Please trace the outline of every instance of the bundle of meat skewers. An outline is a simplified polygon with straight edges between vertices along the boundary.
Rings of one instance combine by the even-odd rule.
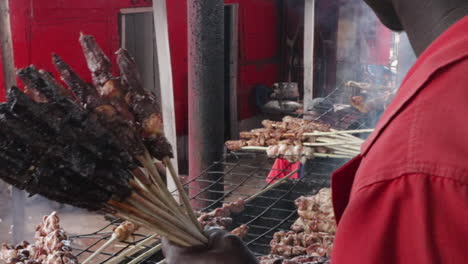
[[[300,161],[304,163],[307,159],[311,159],[315,157],[332,158],[351,158],[359,154],[361,145],[363,140],[350,134],[372,132],[372,130],[366,129],[360,130],[338,131],[331,129],[330,125],[317,121],[312,121],[286,116],[281,122],[266,120],[262,122],[263,128],[256,129],[240,133],[241,140],[230,140],[225,143],[226,147],[231,151],[246,150],[254,150],[265,151],[271,157],[283,157],[291,162],[296,162]]]
[[[143,89],[135,61],[125,50],[119,50],[117,60],[121,76],[117,77],[112,75],[112,65],[109,59],[102,51],[92,36],[81,35],[80,42],[92,76],[93,84],[88,84],[67,64],[55,54],[52,60],[61,78],[69,89],[65,88],[47,72],[31,66],[18,71],[18,75],[26,86],[25,92],[13,86],[8,93],[7,102],[0,105],[0,178],[32,195],[39,194],[61,203],[65,203],[95,211],[100,210],[145,227],[181,246],[203,245],[207,242],[186,195],[171,163],[172,149],[164,135],[160,109],[154,94]],[[154,158],[162,161],[168,168],[178,188],[183,204],[179,204],[167,189],[154,163]]]
[[[336,227],[332,208],[331,195],[331,191],[328,187],[320,190],[317,194],[309,197],[300,197],[295,202],[298,209],[299,217],[291,227],[291,231],[282,231],[275,233],[270,243],[271,249],[271,255],[260,258],[260,264],[276,263],[281,264],[312,263],[321,263],[327,260],[331,255]]]
[[[70,242],[67,233],[60,227],[59,218],[55,211],[51,215],[43,217],[42,223],[36,227],[35,240],[34,244],[24,241],[16,246],[4,244],[2,245],[0,253],[0,260],[4,261],[7,264],[78,264],[78,261],[75,256],[71,253]]]
[[[233,219],[231,218],[232,214],[237,214],[242,212],[245,208],[246,201],[242,199],[238,199],[237,201],[224,203],[221,207],[215,209],[209,212],[195,212],[198,216],[198,220],[204,229],[215,228],[227,230],[232,226]],[[151,242],[155,235],[153,235],[142,241],[134,247],[124,251],[114,258],[105,263],[114,264],[118,263],[127,256],[133,255],[134,259],[128,264],[139,263],[138,260],[144,259],[146,257],[155,254],[161,250],[161,244],[154,245],[148,250],[139,254],[136,254],[140,247],[144,245],[148,246],[147,244]],[[239,237],[243,238],[247,236],[249,229],[248,225],[242,225],[230,231],[230,233]],[[162,260],[160,263],[164,263]],[[85,262],[81,263],[85,264]]]

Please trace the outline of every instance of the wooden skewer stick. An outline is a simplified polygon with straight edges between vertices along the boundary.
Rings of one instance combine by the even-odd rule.
[[[346,153],[353,155],[356,155],[360,153],[360,151],[353,150],[339,147],[331,147],[332,151],[333,149],[333,154],[340,154],[337,152],[341,152]]]
[[[84,264],[90,263],[91,259],[92,260],[106,249],[112,244],[118,240],[117,236],[113,234],[109,240],[107,241],[91,255],[81,263]]]
[[[160,234],[167,237],[172,241],[171,237],[176,237],[184,241],[188,243],[180,244],[180,246],[189,246],[195,246],[204,245],[198,239],[194,238],[185,230],[178,228],[172,223],[161,221],[160,217],[154,214],[149,215],[136,209],[131,206],[114,201],[112,200],[108,202],[111,206],[127,216],[128,218],[133,216],[139,219],[139,221],[145,223],[143,226],[150,228],[154,232]]]
[[[267,151],[268,147],[254,146],[245,146],[247,147],[242,147],[242,150],[250,150],[263,151]]]
[[[126,257],[134,254],[137,252],[142,249],[145,249],[144,245],[146,245],[146,244],[157,236],[155,233],[147,238],[141,241],[134,246],[122,252],[117,256],[106,262],[106,264],[115,264],[119,263],[122,259]]]
[[[208,239],[198,230],[194,224],[187,220],[183,219],[178,219],[157,207],[138,197],[133,197],[128,200],[132,205],[141,210],[146,210],[150,214],[152,213],[153,217],[157,218],[161,218],[160,221],[165,221],[173,224],[177,227],[183,230],[185,229],[191,235],[195,238],[204,243],[208,243]]]
[[[132,223],[128,222],[122,222],[114,231],[112,235],[108,241],[107,241],[92,254],[86,259],[81,263],[85,264],[90,263],[94,258],[100,254],[112,244],[117,241],[123,242],[124,241],[138,229],[138,226]]]
[[[330,154],[314,153],[315,158],[316,157],[323,158],[332,158],[343,159],[347,159],[354,158],[353,156],[347,155],[340,155]]]
[[[334,135],[330,135],[318,136],[316,137],[332,139],[334,140],[338,140],[350,142],[358,142],[362,143],[365,141],[362,139],[349,134],[336,134]]]
[[[363,140],[357,137],[352,135],[349,133],[340,133],[337,135],[344,137],[346,137],[350,139],[354,139],[363,141]],[[340,132],[340,131],[332,129],[329,131],[336,133]],[[370,131],[369,129],[368,131]],[[372,130],[373,132],[373,129]]]
[[[300,170],[298,169],[296,169],[288,174],[284,177],[276,181],[275,182],[275,183],[269,185],[260,191],[246,199],[245,198],[245,203],[251,202],[251,201],[272,189],[284,183],[285,182]]]
[[[119,244],[114,246],[117,248],[124,248],[131,249],[135,249],[136,246],[133,245]],[[147,247],[141,246],[137,247],[140,249],[144,249]],[[106,264],[110,263],[108,262],[106,262]]]
[[[350,156],[354,157],[355,156],[359,155],[359,153],[354,153],[339,151],[334,151],[333,154],[337,155]]]
[[[314,153],[314,157],[325,158],[333,158],[346,159],[353,158],[353,156],[339,155],[330,154]],[[269,148],[265,147],[258,147],[250,146],[248,147],[243,147],[242,150],[248,150],[261,151],[265,151]]]
[[[168,239],[181,246],[185,247],[189,247],[194,246],[186,239],[187,235],[183,233],[178,230],[171,230],[171,231],[163,229],[162,227],[155,223],[148,222],[148,221],[132,214],[119,209],[115,215],[120,218],[130,221],[139,225],[144,226],[163,236],[167,237]]]
[[[190,241],[195,244],[200,245],[208,242],[207,238],[198,232],[198,231],[194,226],[190,226],[185,223],[178,220],[173,217],[169,217],[169,214],[162,214],[165,212],[161,210],[154,210],[154,207],[150,210],[141,205],[137,202],[130,201],[131,205],[140,210],[146,215],[151,216],[153,220],[149,220],[149,221],[157,223],[168,230],[172,230],[176,229],[179,230],[183,230],[186,234],[187,239],[190,237]]]
[[[135,264],[139,263],[146,258],[150,256],[155,254],[161,250],[162,246],[163,245],[159,244],[158,245],[143,253],[133,260],[127,263],[130,264]]]
[[[317,142],[334,143],[341,143],[344,141],[341,139],[336,139],[325,137],[317,137],[316,140]],[[363,142],[347,140],[348,144],[343,144],[343,146],[355,148],[355,149],[360,150],[360,146],[364,143]]]
[[[166,259],[164,259],[159,262],[156,264],[166,264],[167,263]]]
[[[142,163],[148,171],[151,177],[155,182],[157,187],[159,187],[158,189],[160,190],[164,200],[176,210],[180,212],[181,214],[185,214],[179,204],[165,186],[164,182],[163,182],[161,177],[153,162],[151,157],[148,151],[145,151],[144,156],[139,158]]]
[[[344,145],[342,146],[349,145],[359,145],[362,143],[356,142],[347,142],[343,141],[341,142],[333,142],[315,143],[308,143],[306,142],[302,144],[305,146],[317,147],[320,146],[339,146]]]
[[[348,134],[365,133],[372,133],[373,131],[373,129],[362,129],[358,130],[343,130],[339,131],[335,130],[331,130],[331,132],[318,132],[308,133],[304,133],[303,136],[322,136],[342,134],[344,135]]]
[[[189,199],[177,174],[172,164],[171,160],[167,157],[166,156],[163,160],[163,161],[169,170],[170,173],[175,183],[179,193],[182,199],[182,202],[189,216],[192,221],[197,227],[201,234],[203,231],[203,229],[200,223],[199,223],[191,205]]]
[[[174,198],[169,192],[163,183],[161,178],[157,170],[152,162],[147,162],[150,160],[142,159],[141,161],[142,163],[148,171],[152,180],[154,184],[149,185],[148,188],[151,192],[153,194],[166,206],[162,207],[170,208],[169,212],[178,218],[185,219],[186,215],[180,207],[180,206]]]
[[[170,208],[175,203],[171,203],[169,195],[164,192],[165,187],[161,179],[157,180],[156,178],[160,178],[160,175],[153,175],[149,172],[150,177],[147,177],[142,171],[138,171],[133,173],[136,179],[139,181],[142,188],[148,190],[148,193],[154,198],[158,199],[165,204]],[[148,164],[155,165],[151,163],[153,162],[149,162],[142,156],[138,157],[138,159],[143,165],[148,172]]]

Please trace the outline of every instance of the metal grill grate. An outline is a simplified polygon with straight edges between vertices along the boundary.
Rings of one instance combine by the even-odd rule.
[[[270,249],[269,244],[272,238],[273,233],[282,230],[289,229],[290,225],[296,220],[297,216],[294,200],[303,195],[313,195],[321,188],[329,186],[330,173],[345,162],[345,160],[315,159],[304,165],[302,178],[288,181],[254,199],[247,204],[245,211],[237,215],[233,215],[233,222],[232,229],[246,223],[250,229],[248,234],[244,239],[249,248],[257,255],[263,255],[268,254]],[[242,198],[246,199],[268,185],[266,178],[271,170],[273,160],[267,158],[265,154],[253,153],[228,153],[223,160],[212,165],[200,175],[185,184],[192,194],[191,199],[195,204],[194,208],[199,211],[210,211],[224,202],[232,201]],[[111,237],[112,233],[112,228],[118,225],[119,221],[115,221],[93,233],[71,237],[74,245],[74,251],[79,257],[84,258],[90,254]],[[113,248],[105,251],[101,254],[100,263],[104,263],[128,248],[145,239],[149,235],[137,234],[133,243],[119,243],[119,248]],[[162,258],[160,252],[141,263],[158,263]],[[289,167],[282,170],[278,170],[273,173],[277,175],[291,172],[293,170]],[[211,175],[217,175],[217,179],[212,181],[206,179]],[[217,185],[223,186],[222,190],[212,189]],[[125,261],[130,261],[134,257],[127,257]],[[141,251],[149,250],[148,246]]]
[[[314,195],[322,188],[330,186],[330,174],[347,161],[345,160],[316,158],[307,162],[302,168],[301,179],[290,180],[259,196],[248,203],[244,212],[232,216],[233,220],[232,229],[244,224],[249,226],[249,233],[244,239],[249,249],[257,255],[267,255],[270,250],[270,242],[274,233],[281,230],[288,230],[298,216],[293,202],[302,195]],[[220,206],[225,202],[231,202],[241,198],[246,199],[269,185],[266,179],[271,170],[274,160],[269,158],[263,153],[250,153],[241,152],[226,154],[222,160],[213,164],[197,177],[185,183],[195,210],[203,212],[208,212]],[[341,130],[363,128],[369,128],[373,122],[367,120],[376,118],[364,115],[348,105],[341,105],[333,104],[331,108],[326,102],[322,105],[316,105],[314,109],[321,113],[313,118],[331,124],[333,128]],[[112,228],[119,222],[115,221],[95,233],[72,237],[74,244],[86,244],[86,246],[75,247],[75,252],[79,256],[86,257],[109,239],[112,233]],[[101,263],[111,260],[121,252],[148,237],[148,235],[139,234],[133,243],[121,243],[121,248],[112,252],[108,251],[102,253]],[[343,88],[341,84],[340,86],[323,99],[333,102],[338,102]],[[163,259],[160,252],[140,263],[156,264]],[[284,175],[292,171],[291,166],[281,170],[273,171],[273,175]],[[135,257],[127,257],[124,263],[130,261]],[[84,239],[92,243],[81,243]],[[149,250],[148,246],[141,251]]]

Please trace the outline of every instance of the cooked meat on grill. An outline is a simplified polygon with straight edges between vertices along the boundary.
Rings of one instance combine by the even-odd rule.
[[[246,225],[241,225],[240,227],[236,228],[235,229],[231,231],[231,234],[238,236],[241,238],[243,238],[247,236],[249,229],[250,228]]]
[[[237,201],[228,203],[224,203],[222,207],[214,209],[210,212],[206,213],[199,213],[198,220],[203,227],[218,227],[222,229],[228,229],[232,222],[232,218],[229,217],[234,213],[236,214],[244,211],[245,207],[245,201],[242,199],[238,199]]]
[[[303,230],[309,233],[312,232],[326,232],[330,234],[334,234],[336,230],[336,226],[331,198],[331,190],[328,188],[324,188],[319,191],[316,195],[308,197],[301,197],[296,200],[295,203],[298,209],[298,213],[300,217],[296,221],[291,228],[293,230]]]
[[[300,161],[304,163],[308,159],[313,159],[314,155],[314,149],[309,147],[304,147],[299,144],[295,145],[281,144],[269,146],[267,150],[267,156],[274,158],[281,157],[287,160],[292,163]]]
[[[302,255],[323,256],[327,256],[331,251],[333,243],[333,236],[326,233],[312,233],[308,234],[303,232],[301,233],[297,233],[293,231],[285,232],[281,231],[274,234],[274,239],[270,242],[271,250],[271,254],[280,255],[289,258]]]
[[[273,157],[283,156],[291,162],[295,162],[300,161],[304,162],[308,159],[313,158],[313,153],[329,153],[332,151],[325,147],[320,147],[306,148],[302,147],[302,143],[315,143],[316,137],[303,136],[306,133],[312,133],[316,131],[330,131],[330,125],[320,122],[306,120],[287,116],[281,121],[277,121],[263,120],[262,124],[265,128],[254,129],[250,131],[239,132],[241,140],[230,140],[225,143],[226,148],[233,151],[237,151],[247,146],[260,147],[270,146],[267,152],[268,156]],[[285,148],[280,144],[291,145]]]
[[[302,264],[300,263],[309,264],[328,264],[330,263],[330,259],[325,257],[322,257],[305,255],[304,256],[300,256],[293,258],[289,260],[286,260],[282,263],[285,264]]]
[[[228,140],[230,141],[226,141],[225,144],[226,148],[230,150],[235,151],[242,149],[242,147],[246,146],[247,144],[245,140]]]
[[[119,226],[114,229],[113,234],[118,240],[122,242],[128,239],[134,232],[138,230],[139,227],[131,222],[126,221],[122,223]]]
[[[331,255],[333,244],[336,225],[334,221],[334,217],[331,202],[331,190],[328,188],[323,188],[316,195],[308,197],[300,197],[295,202],[298,209],[299,217],[291,227],[291,231],[281,231],[275,233],[270,243],[271,249],[271,254],[281,256],[288,259],[299,256],[302,258],[296,258],[284,263],[302,263],[309,259],[316,259],[319,257],[327,257]]]
[[[282,264],[284,260],[284,257],[275,255],[268,255],[264,256],[258,257],[259,264]]]
[[[371,112],[385,109],[386,107],[392,99],[395,94],[396,93],[387,93],[371,99],[363,97],[364,96],[355,96],[351,97],[351,105],[355,108],[362,113],[369,113]]]
[[[76,257],[71,252],[71,248],[67,245],[69,244],[68,237],[64,230],[59,226],[59,219],[55,211],[51,215],[43,217],[42,223],[36,227],[35,242],[33,246],[29,242],[25,241],[15,246],[11,245],[3,244],[0,251],[0,260],[4,261],[7,264],[78,264]]]

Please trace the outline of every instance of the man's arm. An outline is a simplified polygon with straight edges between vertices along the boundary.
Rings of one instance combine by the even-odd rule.
[[[468,217],[468,186],[459,182],[447,178],[418,174],[404,175],[396,179],[371,185],[358,190],[352,198],[339,224],[332,257],[332,264],[348,264],[359,263],[363,264],[428,263],[465,263],[468,256],[468,225],[466,221]]]

